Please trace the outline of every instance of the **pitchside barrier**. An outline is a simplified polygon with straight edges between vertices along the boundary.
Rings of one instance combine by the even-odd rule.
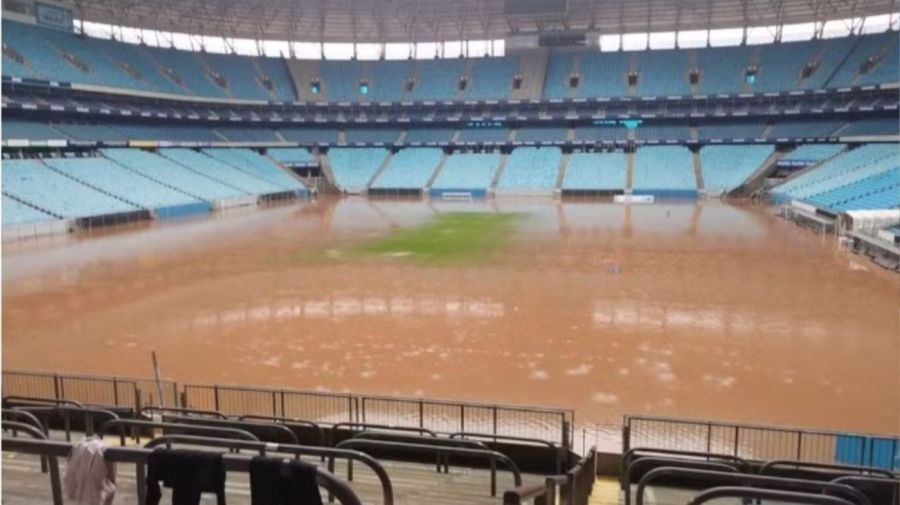
[[[625,416],[622,430],[622,453],[632,448],[671,449],[733,455],[746,460],[759,461],[788,460],[812,463],[856,465],[894,470],[900,470],[900,436],[870,435],[721,422],[644,416]]]
[[[146,406],[168,406],[221,412],[230,415],[253,415],[301,419],[327,424],[358,423],[420,428],[444,433],[473,432],[490,436],[535,438],[572,449],[573,442],[574,410],[415,398],[343,394],[257,387],[188,384],[181,387],[173,381],[162,381],[163,400],[159,403],[156,381],[144,379],[55,374],[19,371],[3,371],[3,395],[77,401],[86,404],[139,409]]]

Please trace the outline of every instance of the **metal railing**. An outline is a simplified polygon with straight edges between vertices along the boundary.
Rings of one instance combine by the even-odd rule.
[[[2,396],[22,396],[61,400],[74,400],[80,403],[139,409],[145,404],[150,405],[176,406],[178,399],[178,384],[172,381],[161,381],[163,398],[159,398],[156,382],[148,379],[70,374],[62,374],[13,370],[3,370],[2,375]]]
[[[7,452],[13,452],[48,457],[55,462],[58,457],[68,457],[74,447],[70,443],[46,440],[29,440],[17,438],[4,437],[2,441],[2,451]],[[152,449],[125,447],[109,447],[104,452],[104,458],[107,462],[136,464],[141,470],[137,472],[138,500],[140,504],[146,503],[142,485],[145,479],[142,471],[142,466],[147,464]],[[317,478],[319,485],[325,487],[329,492],[334,494],[342,505],[362,505],[360,499],[348,484],[327,471],[319,468]],[[227,472],[249,472],[251,458],[244,455],[232,454],[223,454],[222,459]],[[51,474],[51,486],[54,496],[53,501],[54,505],[63,505],[59,475],[58,471]]]
[[[893,443],[894,455],[900,447],[900,436],[846,434],[827,430],[813,430],[739,423],[644,416],[625,416],[622,430],[623,453],[636,446],[651,449],[678,449],[711,453],[729,454],[753,461],[784,460],[829,464],[839,463],[863,466],[873,466],[876,451],[872,447],[872,439]],[[839,438],[845,444],[858,439],[858,451],[843,451],[843,457],[838,460],[838,446]]]

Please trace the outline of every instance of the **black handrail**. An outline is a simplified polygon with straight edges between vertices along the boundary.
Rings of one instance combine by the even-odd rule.
[[[651,485],[653,481],[661,477],[692,477],[701,478],[705,482],[715,482],[709,487],[718,487],[722,485],[737,485],[743,487],[752,487],[757,484],[761,487],[772,488],[788,491],[807,492],[823,492],[851,498],[856,505],[872,505],[871,500],[861,492],[851,486],[820,481],[812,481],[801,479],[764,476],[740,473],[722,472],[671,467],[660,467],[647,472],[640,480],[637,487],[635,505],[643,505],[646,487]]]
[[[773,460],[767,462],[761,466],[758,472],[760,475],[764,475],[768,472],[779,466],[788,466],[797,469],[830,470],[832,472],[822,472],[835,474],[842,473],[852,475],[877,475],[893,479],[895,476],[892,472],[880,468],[849,465],[803,462],[788,460]]]
[[[63,500],[57,456],[44,454],[39,454],[42,466],[42,472],[45,461],[49,470],[49,474],[51,485],[51,492],[53,505],[63,505]],[[29,429],[22,430],[33,436],[36,441],[49,441],[47,435],[29,425],[13,421],[8,421],[3,423],[2,429],[11,428],[19,428],[24,427]],[[10,450],[20,441],[28,441],[15,437],[10,438],[3,436],[1,445],[3,451]],[[59,456],[68,457],[69,452]]]
[[[164,416],[163,421],[202,426],[232,428],[244,430],[255,434],[261,441],[260,435],[251,430],[263,429],[282,434],[286,439],[287,444],[299,445],[299,440],[296,434],[284,425],[279,423],[256,421],[244,421],[228,419],[224,420],[207,418],[202,418],[186,416]]]
[[[891,503],[886,505],[900,505],[900,479],[894,478],[889,479],[880,477],[872,477],[860,475],[852,475],[848,476],[841,476],[830,481],[833,483],[847,485],[857,489],[871,499],[876,499],[869,493],[873,493],[877,492],[871,486],[889,486],[891,491]]]
[[[16,421],[17,418],[27,420],[29,424],[40,430],[45,436],[45,438],[49,438],[49,429],[32,413],[28,411],[15,408],[9,409],[5,408],[1,410],[3,418],[12,417],[11,421]],[[42,457],[41,460],[41,469],[42,473],[48,472],[47,459]],[[13,435],[16,436],[16,431],[13,429]]]
[[[85,435],[92,436],[95,434],[95,416],[98,415],[108,418],[107,420],[116,420],[120,417],[113,411],[93,406],[87,406],[83,405],[73,406],[66,404],[59,405],[48,405],[18,406],[14,407],[15,410],[26,411],[33,414],[38,413],[53,415],[61,415],[63,419],[65,436],[66,441],[71,441],[71,414],[84,414],[84,427]]]
[[[487,459],[491,462],[491,496],[496,496],[496,462],[499,461],[506,465],[509,470],[513,475],[515,487],[521,485],[521,473],[514,461],[504,454],[494,451],[456,447],[408,443],[390,442],[374,440],[356,439],[348,439],[336,445],[336,448],[351,447],[382,449],[400,449],[413,452],[430,453],[437,455],[471,457]]]
[[[277,422],[289,427],[294,426],[311,428],[317,432],[318,444],[323,445],[327,443],[325,432],[321,425],[313,421],[306,420],[287,417],[268,416],[260,415],[243,415],[236,418],[240,421],[249,420]]]
[[[438,436],[436,432],[422,427],[411,427],[369,423],[361,422],[339,422],[331,426],[331,437],[330,444],[334,445],[337,431],[341,428],[347,428],[353,431],[377,430],[407,432],[413,432],[434,437]],[[354,430],[354,428],[362,428],[362,430]]]
[[[157,406],[151,406],[143,406],[139,411],[142,416],[146,412],[163,414],[168,413],[183,414],[213,417],[219,419],[228,419],[228,416],[218,411],[188,408]]]
[[[596,447],[592,447],[587,454],[583,457],[570,469],[560,478],[554,477],[559,488],[560,499],[565,501],[566,505],[587,505],[588,499],[592,491],[596,476]]]
[[[17,421],[6,421],[0,424],[0,428],[3,431],[9,430],[14,432],[21,431],[30,435],[36,439],[45,440],[49,438],[42,430],[32,425]]]
[[[706,490],[693,497],[686,505],[699,505],[718,498],[747,498],[761,500],[775,500],[787,502],[794,504],[827,505],[853,505],[852,503],[842,498],[827,495],[792,492],[767,489],[727,486],[723,486]]]
[[[555,452],[556,463],[556,473],[562,473],[563,469],[563,460],[565,453],[560,446],[552,442],[534,438],[488,434],[469,432],[454,432],[449,435],[449,438],[475,438],[490,439],[496,442],[504,441],[517,442],[523,442],[547,447]]]
[[[555,505],[556,501],[556,489],[557,481],[553,477],[549,477],[542,483],[526,484],[504,492],[503,497],[503,505],[525,505],[528,500],[533,500],[533,505]]]
[[[637,471],[636,469],[644,470],[644,467],[660,467],[667,466],[674,467],[702,469],[727,472],[738,472],[739,470],[733,466],[723,462],[717,462],[671,458],[645,457],[638,459],[629,465],[623,478],[622,484],[624,491],[624,505],[631,505],[631,493],[632,475]]]
[[[382,432],[363,431],[358,433],[350,438],[355,439],[383,440],[390,441],[412,443],[422,443],[428,445],[439,445],[453,447],[467,447],[476,449],[489,450],[489,448],[479,441],[462,439],[453,439],[442,437],[436,437],[398,434],[394,433]],[[445,472],[449,472],[450,461],[448,456],[441,456],[439,455],[437,459],[437,471],[441,472],[442,465]]]
[[[37,441],[5,438],[2,444],[2,450],[22,453],[54,457],[67,457],[73,448],[72,444],[48,440]],[[327,471],[319,468],[317,475],[317,482],[336,496],[342,505],[363,505],[359,498],[348,484]],[[152,451],[144,448],[124,447],[109,447],[104,452],[104,457],[106,461],[117,463],[129,463],[139,465],[145,465]],[[225,454],[222,459],[227,472],[249,472],[251,459],[243,455]],[[139,495],[139,502],[143,503],[143,495]],[[63,503],[60,498],[59,504]]]
[[[126,428],[131,428],[135,432],[141,428],[153,429],[156,428],[166,430],[166,429],[202,435],[218,436],[222,438],[235,438],[256,441],[260,441],[257,437],[248,431],[232,428],[222,428],[197,425],[125,419],[116,419],[102,424],[98,432],[101,436],[109,434],[114,429],[118,429],[120,436],[120,445],[125,446],[125,432]]]
[[[347,459],[349,465],[355,460],[367,465],[378,478],[382,487],[384,505],[393,505],[393,488],[387,471],[377,460],[362,452],[352,450],[272,443],[185,435],[165,435],[153,439],[143,446],[147,448],[153,448],[164,444],[168,447],[173,443],[180,443],[210,447],[217,447],[237,450],[242,449],[258,450],[261,456],[270,453],[288,453],[298,457],[302,455],[329,457],[329,471],[334,473],[334,460],[338,458]],[[348,481],[353,481],[352,466],[348,466]]]
[[[56,399],[13,395],[3,397],[2,404],[4,408],[9,408],[9,402],[22,402],[42,405],[46,405],[48,404],[61,406],[66,405],[74,407],[84,407],[83,403],[72,400]]]
[[[695,460],[702,458],[708,461],[730,462],[740,465],[742,471],[747,472],[750,470],[750,465],[746,460],[734,455],[717,453],[690,451],[671,449],[660,449],[639,447],[629,449],[623,453],[620,465],[620,476],[623,476],[632,462],[637,458],[650,456],[652,457],[683,456],[682,459]]]

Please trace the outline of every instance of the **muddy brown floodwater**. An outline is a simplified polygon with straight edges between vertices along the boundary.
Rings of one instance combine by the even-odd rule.
[[[719,203],[634,205],[508,201],[468,204],[372,201],[355,198],[292,205],[73,238],[5,244],[3,254],[3,367],[151,377],[150,351],[156,349],[165,375],[180,382],[235,383],[555,406],[574,408],[580,421],[616,424],[624,413],[646,413],[889,433],[900,432],[900,280],[862,259],[838,252],[833,239],[812,235],[772,216],[771,208]],[[512,211],[528,213],[508,250],[497,260],[471,267],[419,267],[402,259],[335,262],[316,260],[313,253],[424,222],[436,213],[453,210]]]

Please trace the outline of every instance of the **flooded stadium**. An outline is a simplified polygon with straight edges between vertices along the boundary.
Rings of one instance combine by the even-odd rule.
[[[875,432],[895,432],[900,424],[900,336],[898,329],[898,277],[883,274],[871,263],[839,252],[833,237],[813,236],[773,216],[770,207],[714,201],[636,205],[539,199],[457,203],[322,198],[317,201],[191,220],[3,245],[3,368],[151,377],[151,350],[157,351],[164,376],[183,383],[258,384],[313,390],[419,396],[574,408],[580,422],[616,424],[624,413],[698,417]],[[424,265],[400,256],[347,260],[330,253],[456,211],[523,213],[509,244],[489,261],[466,265]]]

